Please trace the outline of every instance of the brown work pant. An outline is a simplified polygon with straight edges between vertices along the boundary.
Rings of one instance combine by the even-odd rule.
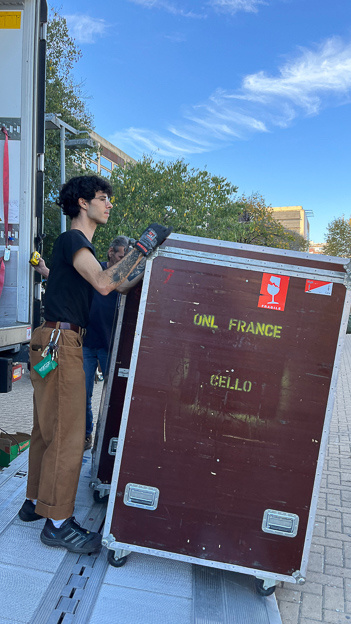
[[[42,352],[49,342],[52,329],[41,326],[34,330],[30,346],[31,381],[34,389],[33,404],[33,427],[29,455],[29,465],[27,491],[27,498],[37,499],[36,513],[57,520],[69,518],[73,513],[84,449],[86,409],[85,375],[83,370],[82,337],[72,330],[62,330],[58,342],[58,366],[43,378],[34,370],[34,366],[42,360]]]

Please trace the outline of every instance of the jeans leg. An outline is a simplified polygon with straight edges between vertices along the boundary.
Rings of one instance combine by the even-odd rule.
[[[107,363],[108,353],[106,350],[102,349],[98,349],[97,351],[97,355],[99,362],[102,374],[104,377],[107,372],[106,367],[107,369]]]
[[[95,375],[98,363],[98,359],[97,350],[93,349],[83,346],[83,365],[85,374],[86,384],[86,436],[91,434],[93,430],[92,396],[93,392]]]

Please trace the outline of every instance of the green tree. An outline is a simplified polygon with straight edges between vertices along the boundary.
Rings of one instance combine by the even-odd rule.
[[[107,227],[98,228],[93,241],[97,249],[99,258],[103,255],[111,239],[120,233],[136,239],[146,226],[153,221],[172,225],[174,232],[243,243],[290,249],[306,249],[307,242],[300,236],[287,232],[273,216],[273,211],[265,203],[264,199],[257,193],[249,197],[243,196],[236,198],[237,187],[223,177],[211,175],[208,171],[191,168],[181,159],[171,162],[160,161],[156,163],[151,156],[146,156],[134,165],[115,168],[111,180],[113,187],[113,207]]]
[[[291,230],[286,229],[285,231],[289,236],[288,246],[287,248],[294,251],[299,251],[308,252],[310,243],[310,241],[305,239],[303,236],[298,233]]]
[[[87,108],[86,99],[82,91],[82,85],[76,84],[73,75],[73,67],[80,60],[81,52],[69,34],[65,18],[59,15],[56,11],[52,10],[48,23],[46,73],[46,113],[56,113],[65,122],[79,130],[91,130],[93,125],[93,118]],[[60,209],[55,203],[61,182],[60,163],[60,134],[58,130],[47,130],[45,144],[45,173],[44,196],[44,229],[45,233],[44,246],[44,254],[49,264],[53,243],[60,232]],[[66,149],[66,180],[75,175],[87,173],[82,167],[81,153]]]
[[[209,172],[191,168],[181,159],[171,162],[160,161],[155,162],[152,157],[145,157],[134,165],[124,167],[116,167],[111,178],[113,189],[113,207],[107,226],[96,231],[94,241],[99,255],[105,250],[110,240],[119,233],[137,238],[149,223],[154,222],[172,225],[174,232],[227,240],[234,240],[231,235],[233,224],[238,224],[239,209],[234,201],[237,188],[223,177],[211,175]]]
[[[334,256],[347,257],[351,257],[351,219],[347,219],[343,216],[333,220],[333,221],[328,224],[327,228],[326,241],[324,251],[325,254]]]
[[[242,227],[236,229],[235,233],[237,242],[277,248],[304,251],[308,251],[308,242],[300,234],[285,229],[281,223],[275,219],[274,212],[271,207],[266,205],[264,198],[259,193],[255,193],[249,197],[242,195],[237,201],[237,205],[241,211],[239,218]]]

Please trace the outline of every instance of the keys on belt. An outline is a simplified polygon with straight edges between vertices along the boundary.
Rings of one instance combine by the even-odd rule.
[[[44,323],[44,327],[54,328],[61,329],[66,329],[74,331],[79,334],[83,334],[84,330],[79,326],[68,322],[63,322],[45,321]]]

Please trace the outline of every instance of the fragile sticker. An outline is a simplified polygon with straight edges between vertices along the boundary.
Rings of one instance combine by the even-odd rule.
[[[286,276],[263,273],[260,294],[258,303],[258,307],[281,311],[284,311],[290,277]]]
[[[305,286],[305,292],[316,294],[326,295],[331,296],[332,292],[333,283],[331,282],[316,280],[307,279]]]

